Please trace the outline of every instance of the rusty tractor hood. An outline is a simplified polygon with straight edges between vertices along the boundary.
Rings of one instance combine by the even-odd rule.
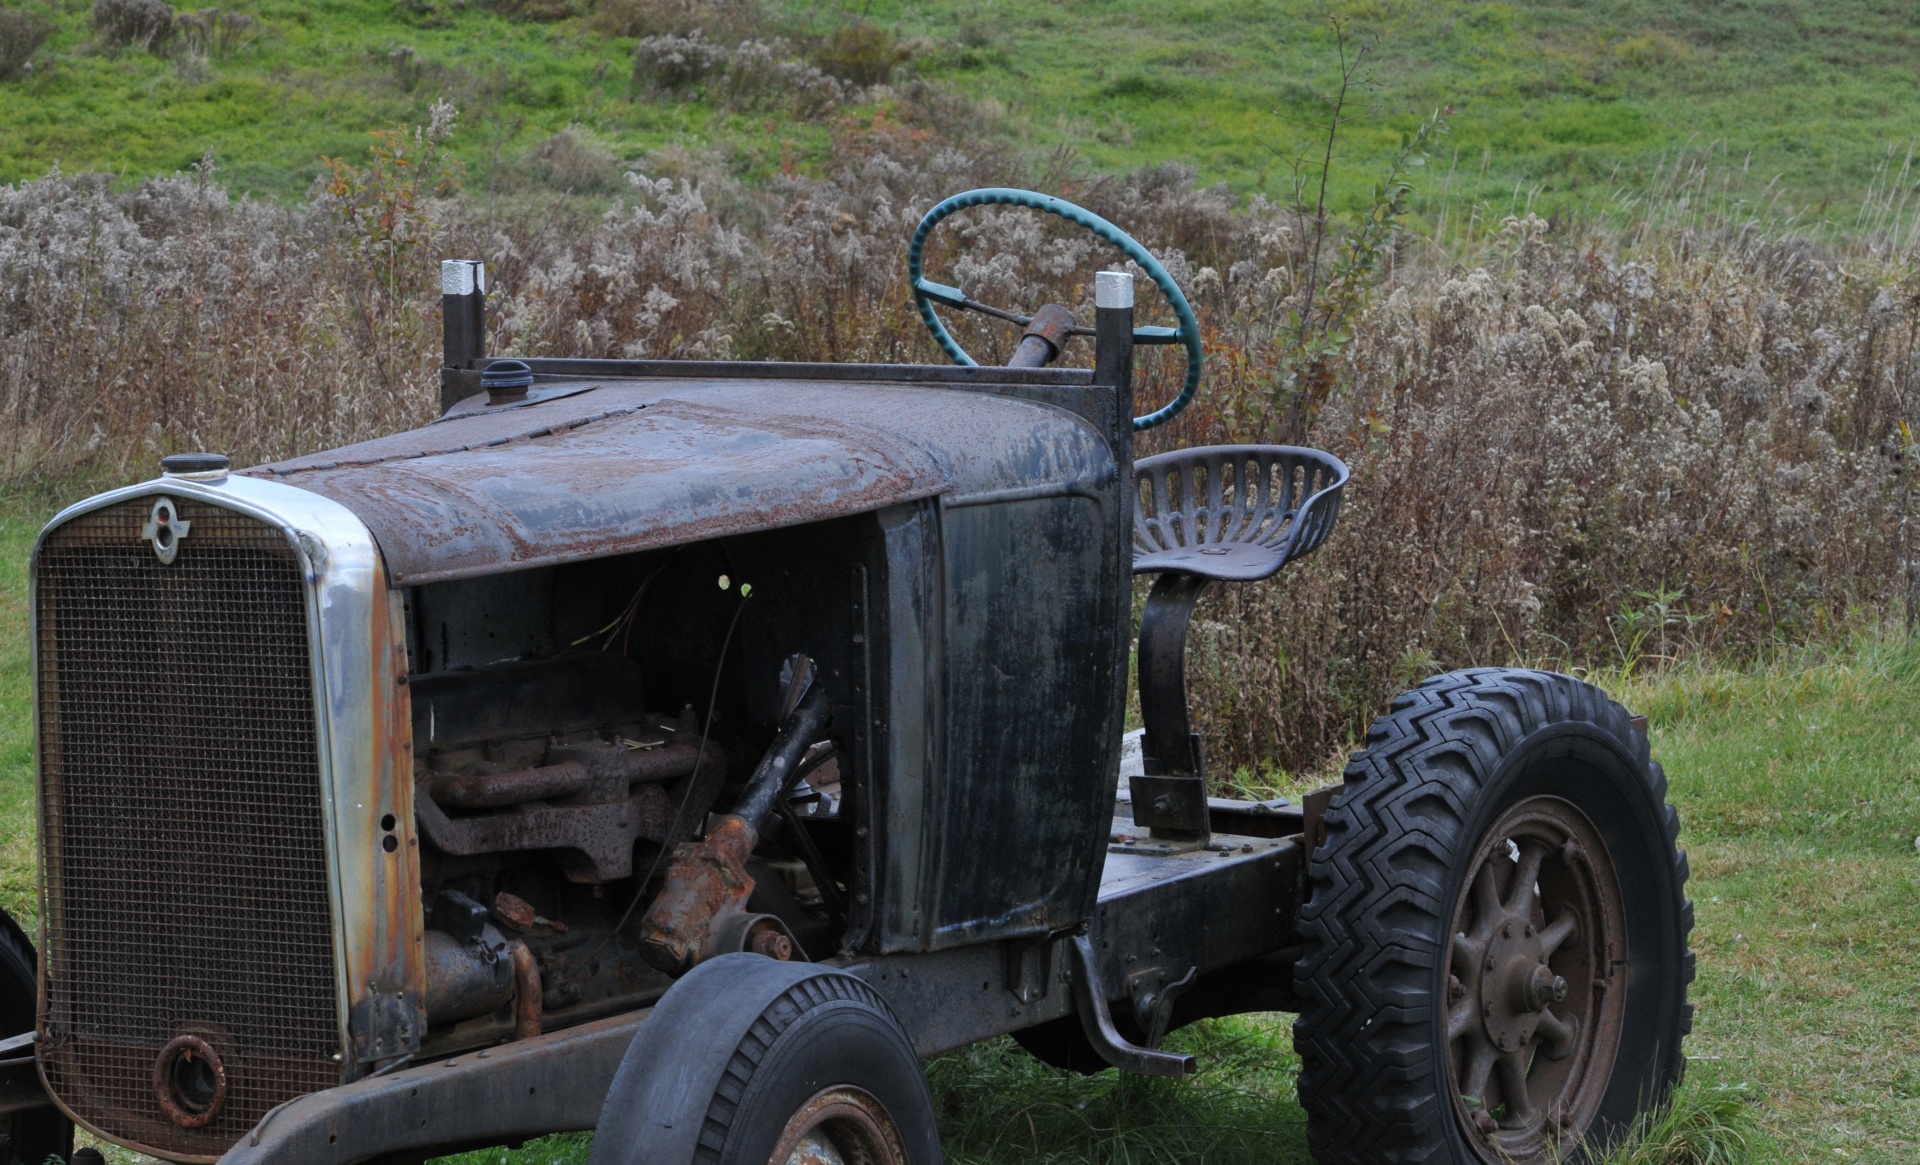
[[[757,379],[541,381],[525,402],[488,406],[484,396],[470,398],[423,428],[240,472],[282,482],[331,498],[353,511],[375,535],[394,583],[413,585],[637,551],[845,516],[944,494],[972,495],[1055,485],[1086,488],[1108,481],[1115,469],[1105,442],[1089,422],[1051,405],[940,386]]]

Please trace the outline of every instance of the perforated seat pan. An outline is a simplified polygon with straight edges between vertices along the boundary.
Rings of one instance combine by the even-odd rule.
[[[1134,573],[1181,571],[1205,578],[1228,581],[1255,581],[1272,576],[1288,563],[1316,550],[1332,529],[1349,470],[1339,458],[1315,449],[1275,445],[1202,446],[1148,457],[1135,463]]]

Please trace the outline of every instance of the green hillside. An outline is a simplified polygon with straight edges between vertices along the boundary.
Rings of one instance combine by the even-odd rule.
[[[818,57],[820,38],[865,18],[896,32],[913,56],[900,75],[967,96],[975,107],[962,123],[1034,154],[1068,146],[1084,165],[1110,170],[1174,160],[1243,191],[1285,195],[1291,160],[1314,146],[1321,93],[1338,81],[1328,14],[1346,20],[1349,43],[1368,49],[1344,146],[1357,199],[1368,164],[1436,106],[1453,105],[1452,131],[1426,197],[1553,210],[1591,209],[1647,184],[1681,156],[1714,156],[1717,178],[1844,228],[1878,170],[1897,170],[1920,129],[1920,6],[1901,0],[1729,0],[1681,5],[1640,0],[1369,0],[1329,6],[1304,0],[945,0],[818,4],[773,0],[751,13],[740,0],[709,0],[718,38],[785,36],[796,58]],[[26,73],[0,83],[0,182],[35,178],[54,166],[134,177],[182,168],[212,149],[229,186],[284,198],[305,192],[327,156],[364,156],[368,129],[422,122],[433,100],[445,95],[463,111],[455,144],[474,186],[543,166],[535,147],[570,126],[615,163],[641,162],[664,146],[690,150],[747,177],[820,163],[837,127],[900,115],[899,89],[814,118],[787,109],[733,108],[691,89],[662,94],[634,86],[630,29],[702,12],[700,0],[599,0],[598,12],[550,0],[311,0],[260,0],[234,8],[250,21],[223,46],[176,35],[161,51],[108,50],[90,24],[87,0],[0,0],[9,8],[46,12],[58,25]],[[572,12],[556,20],[513,19],[504,10]]]

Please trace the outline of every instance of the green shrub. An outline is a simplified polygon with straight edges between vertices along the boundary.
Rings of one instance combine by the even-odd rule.
[[[899,68],[911,61],[914,51],[888,29],[862,21],[835,30],[815,52],[814,62],[823,72],[853,85],[864,87],[888,82]]]

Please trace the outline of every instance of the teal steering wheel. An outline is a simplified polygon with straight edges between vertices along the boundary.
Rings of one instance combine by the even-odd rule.
[[[1061,199],[1031,191],[1008,188],[982,188],[951,196],[932,208],[921,220],[913,236],[909,252],[909,277],[919,314],[936,341],[952,360],[967,367],[978,364],[954,339],[936,313],[934,304],[977,311],[1025,325],[1030,319],[971,300],[960,289],[926,280],[922,273],[924,245],[935,225],[957,211],[983,205],[1006,205],[1024,207],[1050,213],[1085,228],[1122,251],[1148,274],[1165,296],[1179,322],[1179,328],[1143,327],[1134,329],[1134,343],[1144,345],[1182,344],[1187,355],[1184,386],[1174,400],[1152,413],[1133,419],[1134,430],[1144,430],[1168,421],[1185,409],[1195,397],[1203,367],[1199,324],[1184,294],[1159,261],[1135,240],[1102,217]],[[1091,334],[1091,329],[1075,328],[1073,334]]]

